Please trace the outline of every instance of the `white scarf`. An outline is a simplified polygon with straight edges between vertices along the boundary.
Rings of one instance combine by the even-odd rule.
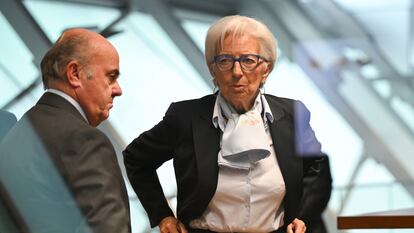
[[[238,114],[232,106],[231,107],[220,93],[217,98],[222,114],[227,120],[222,136],[221,145],[221,150],[218,157],[218,162],[219,166],[224,166],[239,169],[250,169],[254,164],[270,155],[270,146],[268,142],[267,135],[264,127],[264,123],[261,114],[263,108],[261,98],[261,94],[258,95],[251,110],[243,114]]]

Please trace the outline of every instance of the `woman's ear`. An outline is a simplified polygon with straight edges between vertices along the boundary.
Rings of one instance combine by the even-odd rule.
[[[268,76],[269,76],[270,72],[272,69],[272,64],[269,62],[265,62],[263,65],[262,81],[261,81],[263,85],[266,81]]]
[[[213,93],[217,93],[215,92],[219,91],[220,88],[219,87],[217,79],[214,77],[213,77],[212,81],[214,86],[213,91]]]
[[[67,80],[70,86],[74,87],[78,87],[81,86],[81,80],[80,76],[81,70],[81,66],[79,63],[79,62],[72,60],[74,61],[70,61],[66,66],[66,72],[65,72]]]
[[[215,66],[212,64],[211,63],[208,67],[211,75],[212,75],[213,79],[215,78]]]

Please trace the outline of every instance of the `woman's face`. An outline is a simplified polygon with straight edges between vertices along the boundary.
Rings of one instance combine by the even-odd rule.
[[[218,85],[223,96],[239,113],[243,113],[251,109],[256,98],[259,92],[260,84],[265,82],[267,77],[269,74],[269,64],[261,59],[260,58],[259,64],[256,68],[250,71],[242,70],[240,63],[235,60],[233,68],[227,71],[221,71],[217,66],[217,64],[213,64],[214,80],[215,84]],[[260,54],[260,47],[259,43],[255,38],[248,36],[236,37],[233,39],[232,35],[228,35],[225,39],[221,50],[218,55],[222,55],[224,54],[233,56],[237,58],[244,54]]]

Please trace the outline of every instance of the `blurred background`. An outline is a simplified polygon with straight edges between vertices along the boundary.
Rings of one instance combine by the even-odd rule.
[[[336,220],[337,215],[351,215],[370,212],[413,207],[414,203],[414,26],[414,1],[408,0],[45,0],[0,0],[0,108],[14,113],[18,118],[34,104],[43,92],[39,69],[41,57],[63,30],[74,27],[83,27],[99,32],[110,40],[119,51],[121,71],[120,83],[124,94],[116,100],[109,119],[99,126],[114,142],[123,169],[121,152],[134,138],[160,121],[171,102],[192,98],[197,98],[213,92],[213,86],[203,56],[204,39],[209,26],[220,17],[233,14],[252,16],[265,22],[273,32],[279,43],[277,64],[265,87],[265,93],[302,100],[311,111],[311,124],[323,146],[323,151],[329,155],[334,188],[328,208],[323,216],[330,232],[351,233],[376,232],[384,233],[410,232],[414,230],[367,230],[337,231]],[[146,214],[132,190],[129,186],[133,233],[157,232],[158,228],[150,230]],[[170,161],[157,170],[170,203],[174,207],[176,191],[172,165]]]

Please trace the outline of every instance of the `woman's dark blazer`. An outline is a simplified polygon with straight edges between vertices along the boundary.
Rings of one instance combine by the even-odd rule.
[[[216,95],[209,95],[199,99],[189,100],[171,104],[162,121],[148,131],[143,133],[129,144],[123,153],[125,165],[130,182],[148,215],[152,227],[156,227],[164,217],[173,215],[164,195],[157,175],[155,170],[168,160],[173,159],[177,186],[177,217],[186,225],[192,220],[201,216],[207,207],[215,192],[217,186],[218,174],[217,156],[220,149],[220,130],[215,128],[212,122],[212,116]],[[265,95],[274,117],[274,121],[270,125],[270,130],[277,158],[286,186],[286,195],[283,202],[285,210],[284,223],[290,223],[299,213],[303,190],[303,181],[304,175],[312,175],[314,159],[305,159],[297,155],[295,141],[301,140],[302,147],[310,148],[317,153],[320,152],[320,145],[309,125],[309,113],[301,102],[269,95]],[[302,112],[301,117],[307,124],[301,126],[303,139],[295,140],[295,120],[293,116],[294,109],[298,109]]]

